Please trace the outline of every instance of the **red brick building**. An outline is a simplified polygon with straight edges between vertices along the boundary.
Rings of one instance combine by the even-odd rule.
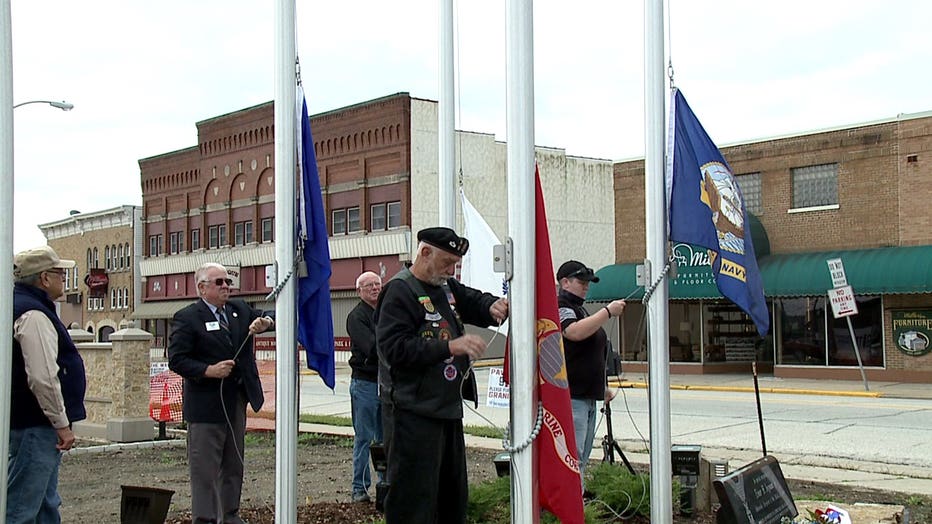
[[[728,146],[720,148],[738,180],[748,211],[758,218],[751,227],[772,318],[770,334],[758,339],[748,317],[720,297],[703,253],[684,243],[671,247],[679,263],[679,275],[670,282],[670,370],[679,373],[714,373],[748,369],[755,359],[781,376],[860,379],[857,362],[846,319],[834,319],[825,294],[833,286],[825,260],[842,258],[860,311],[852,320],[858,349],[869,379],[932,382],[932,354],[929,347],[932,324],[932,113],[900,115],[893,119]],[[602,281],[590,290],[590,300],[607,300],[635,293],[634,266],[645,258],[644,201],[644,161],[638,160],[615,164],[616,264],[600,270]],[[618,343],[631,370],[646,368],[640,303],[626,313]]]

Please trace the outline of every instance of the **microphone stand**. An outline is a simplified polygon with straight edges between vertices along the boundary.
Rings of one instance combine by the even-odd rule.
[[[624,464],[632,475],[636,475],[636,473],[620,446],[614,438],[612,425],[611,410],[611,400],[605,400],[601,411],[604,415],[606,423],[606,435],[602,438],[603,461],[611,464],[615,464],[615,452],[617,452]],[[607,368],[614,357],[614,353],[611,348],[611,342],[607,340],[606,347],[606,362]],[[606,369],[605,380],[605,388],[607,391],[608,383],[608,369]],[[619,370],[615,370],[616,377]]]

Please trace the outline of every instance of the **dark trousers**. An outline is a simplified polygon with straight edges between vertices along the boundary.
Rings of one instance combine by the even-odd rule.
[[[244,395],[240,393],[238,397],[238,404],[231,412],[231,419],[228,423],[189,423],[187,437],[192,503],[192,519],[193,523],[225,523],[239,524],[243,522],[238,515],[244,470],[244,442],[246,415],[246,403]]]
[[[462,419],[438,419],[420,416],[407,411],[395,409],[388,418],[392,425],[388,447],[388,480],[390,484],[385,504],[386,524],[450,524],[465,523],[468,494],[464,437]]]

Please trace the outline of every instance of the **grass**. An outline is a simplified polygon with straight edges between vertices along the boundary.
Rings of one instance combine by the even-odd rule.
[[[341,427],[352,427],[352,421],[350,417],[331,415],[304,414],[299,416],[299,423],[306,423],[326,425]],[[472,425],[468,425],[463,428],[465,434],[481,437],[490,438],[501,439],[503,434],[501,429],[493,426]]]

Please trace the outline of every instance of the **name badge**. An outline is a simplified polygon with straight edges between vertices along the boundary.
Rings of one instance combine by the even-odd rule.
[[[205,323],[205,327],[207,331],[217,331],[221,328],[218,321],[213,321],[211,322],[207,322]]]

